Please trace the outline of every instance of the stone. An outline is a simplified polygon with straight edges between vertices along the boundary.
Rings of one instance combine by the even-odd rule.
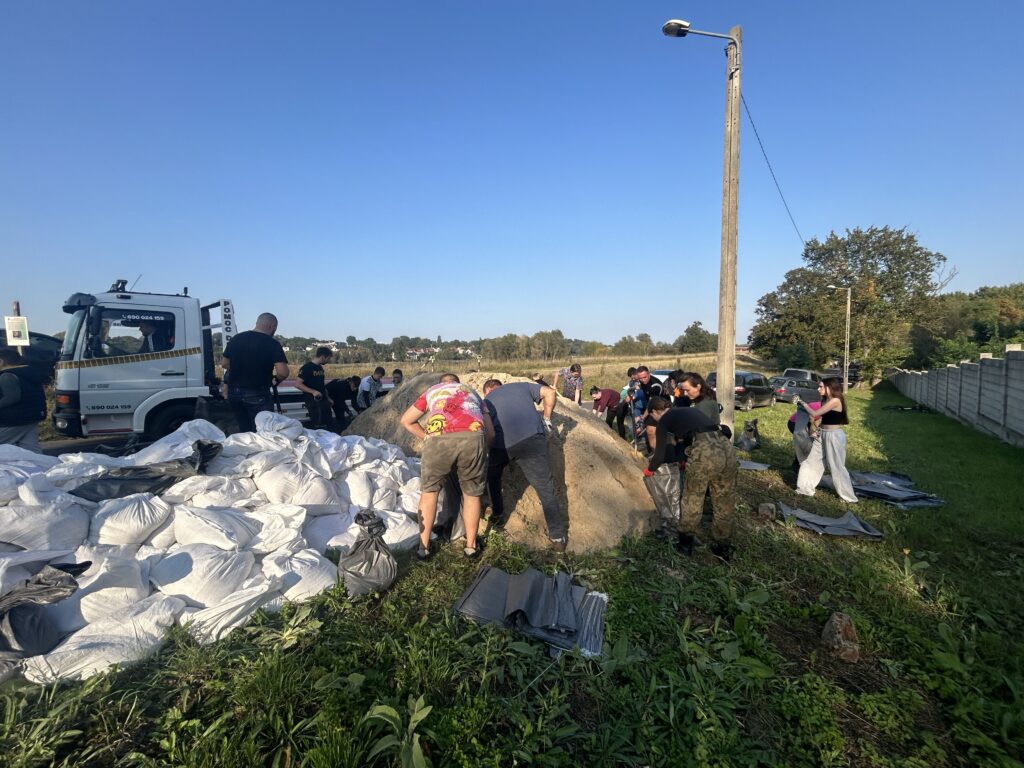
[[[850,663],[856,663],[859,659],[859,641],[853,621],[847,614],[840,612],[833,612],[823,628],[821,639],[822,644],[832,655],[841,660]]]

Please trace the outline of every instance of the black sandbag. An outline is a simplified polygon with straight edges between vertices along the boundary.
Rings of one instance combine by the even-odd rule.
[[[202,473],[209,462],[222,451],[221,443],[204,440],[198,440],[193,443],[193,453],[189,457],[137,467],[110,467],[99,476],[70,491],[72,495],[94,502],[119,498],[138,493],[159,494],[181,480]]]
[[[355,597],[372,592],[385,590],[391,586],[397,577],[397,562],[383,539],[386,528],[385,522],[371,510],[364,510],[355,515],[355,522],[363,529],[350,551],[339,560],[338,569],[350,597]]]
[[[25,657],[48,653],[62,641],[63,635],[46,613],[44,606],[67,598],[79,588],[75,577],[91,567],[91,562],[74,564],[47,565],[23,585],[15,588],[0,598],[0,655],[4,658]],[[0,680],[3,676],[4,664],[0,664]]]

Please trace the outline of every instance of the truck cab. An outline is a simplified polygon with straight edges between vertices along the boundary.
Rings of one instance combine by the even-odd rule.
[[[117,280],[106,293],[72,295],[62,308],[70,317],[56,367],[54,425],[57,432],[69,436],[108,435],[142,433],[158,438],[193,418],[197,398],[213,396],[219,383],[215,369],[213,329],[220,328],[225,345],[235,331],[233,307],[228,299],[204,306],[188,294],[158,294],[127,291],[125,280]],[[213,312],[220,312],[219,323],[210,322]]]

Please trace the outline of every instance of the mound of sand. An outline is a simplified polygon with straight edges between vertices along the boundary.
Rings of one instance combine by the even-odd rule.
[[[623,536],[650,531],[656,522],[655,506],[643,482],[642,471],[644,464],[633,456],[632,448],[602,421],[560,396],[552,421],[556,429],[548,442],[555,482],[563,508],[567,508],[569,517],[569,550],[583,552],[615,546]],[[400,446],[408,455],[420,455],[421,441],[414,438],[400,425],[400,416],[428,387],[437,382],[438,373],[424,373],[408,380],[355,419],[345,433],[379,438]],[[505,529],[511,536],[536,548],[547,547],[546,527],[538,498],[514,464],[504,474],[503,493],[510,519]],[[499,373],[480,372],[460,376],[461,380],[482,393],[482,384],[491,377],[507,382],[528,380]]]

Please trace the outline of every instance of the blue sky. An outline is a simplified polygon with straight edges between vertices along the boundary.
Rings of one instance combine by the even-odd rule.
[[[4,308],[18,298],[35,331],[63,329],[60,304],[72,291],[102,291],[116,278],[140,279],[137,289],[233,299],[243,328],[262,310],[278,313],[283,334],[389,339],[398,334],[469,338],[559,328],[568,336],[612,341],[641,331],[671,341],[693,320],[717,327],[725,63],[722,42],[705,38],[668,39],[659,30],[668,17],[688,18],[695,28],[723,32],[740,23],[744,36],[743,91],[802,235],[807,239],[858,226],[906,226],[960,271],[950,290],[1024,280],[1018,226],[1022,206],[1021,59],[999,33],[1021,28],[1022,4],[919,2],[541,2],[113,2],[65,3],[13,0],[0,4],[0,255]],[[746,116],[741,135],[738,326],[741,341],[753,323],[755,301],[800,262],[801,246],[775,190]]]

